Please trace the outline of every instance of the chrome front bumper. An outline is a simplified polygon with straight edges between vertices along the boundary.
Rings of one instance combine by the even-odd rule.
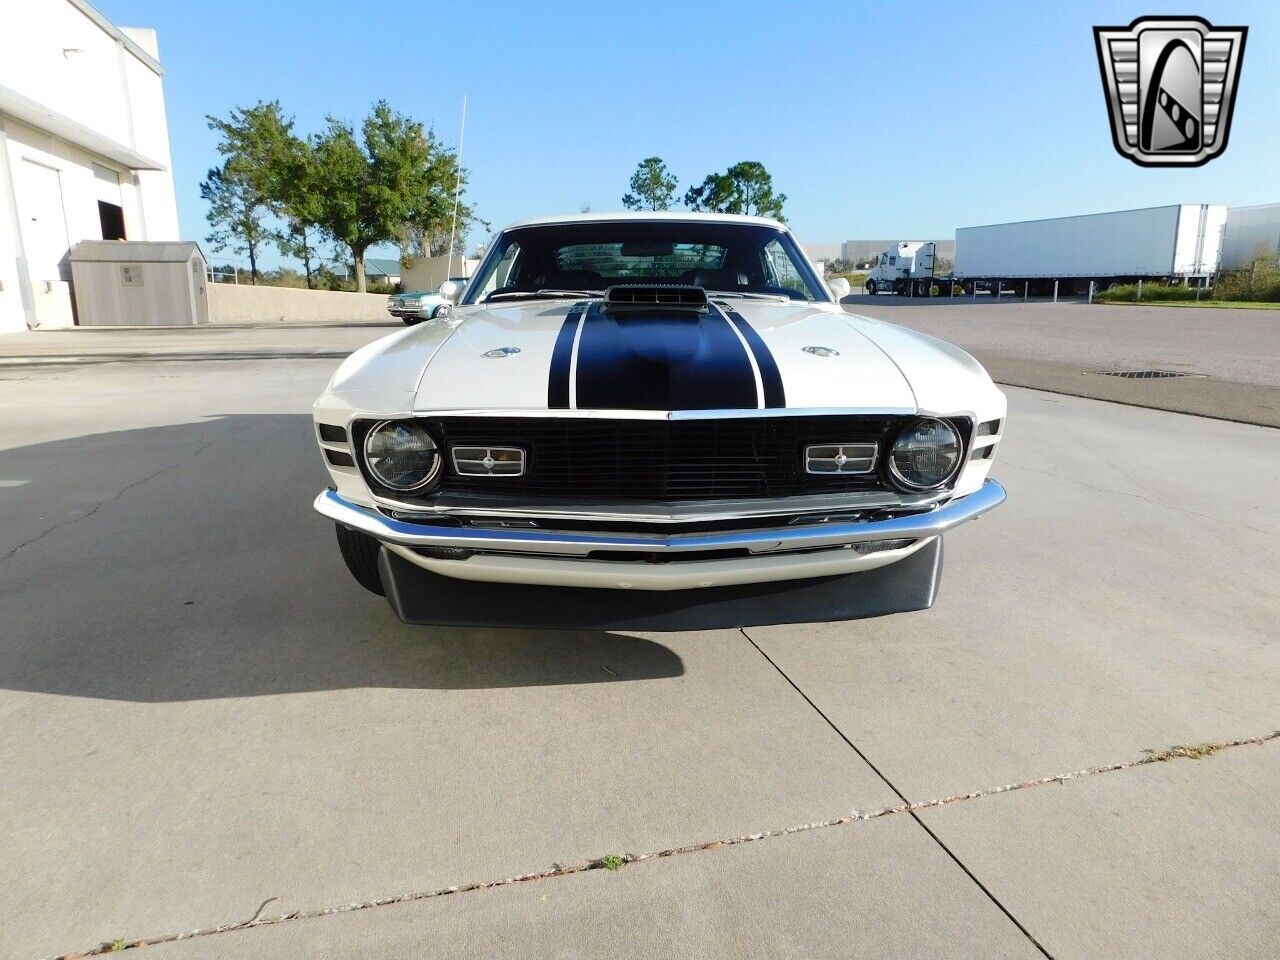
[[[321,514],[345,526],[367,534],[384,543],[411,549],[429,547],[578,559],[604,551],[671,553],[676,560],[680,552],[743,548],[756,555],[827,548],[885,540],[933,538],[996,507],[1006,499],[1005,489],[996,481],[988,478],[978,490],[925,512],[875,521],[833,522],[813,525],[681,535],[643,534],[625,535],[446,526],[402,521],[348,501],[330,489],[319,494],[314,507]]]

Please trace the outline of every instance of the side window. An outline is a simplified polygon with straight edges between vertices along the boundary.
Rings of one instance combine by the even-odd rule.
[[[778,240],[771,240],[762,250],[766,277],[771,285],[786,290],[794,291],[806,300],[813,299],[807,285],[798,273],[792,260]]]
[[[519,259],[520,249],[519,244],[513,241],[507,246],[498,262],[479,292],[478,297],[486,296],[496,290],[507,286],[515,274]]]

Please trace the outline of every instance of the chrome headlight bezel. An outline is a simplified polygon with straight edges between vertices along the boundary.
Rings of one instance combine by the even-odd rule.
[[[378,488],[398,494],[425,492],[438,483],[442,475],[444,455],[440,443],[427,428],[416,420],[406,419],[388,419],[374,422],[365,432],[360,444],[361,464],[367,478]],[[398,427],[419,433],[429,443],[434,454],[432,462],[425,476],[410,484],[392,482],[375,466],[370,446],[383,431],[392,427]]]
[[[964,435],[959,425],[951,420],[939,417],[916,417],[904,424],[895,434],[882,459],[886,477],[892,485],[903,491],[914,493],[933,491],[941,489],[952,483],[959,474],[964,465],[966,445]],[[906,477],[899,471],[896,459],[898,445],[910,432],[919,428],[923,424],[939,424],[953,435],[956,451],[954,461],[945,475],[931,483],[925,484],[918,483]]]

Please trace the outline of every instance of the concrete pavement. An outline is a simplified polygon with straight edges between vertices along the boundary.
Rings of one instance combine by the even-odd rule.
[[[1280,426],[1280,311],[1269,310],[1089,305],[1081,303],[1022,302],[1019,298],[921,299],[859,295],[844,299],[844,309],[910,327],[957,344],[979,358],[997,382],[1249,423]],[[1190,374],[1172,378],[1132,379],[1105,375],[1110,372],[1152,370]]]
[[[220,363],[130,363],[0,371],[0,405],[23,413],[0,424],[0,668],[1,860],[0,955],[34,958],[249,919],[268,897],[264,915],[307,914],[620,855],[699,847],[659,859],[203,937],[152,949],[178,956],[601,956],[1140,956],[1206,956],[1275,954],[1279,846],[1268,807],[1240,811],[1275,790],[1276,743],[1233,747],[1200,760],[1171,760],[719,847],[716,842],[948,798],[1144,757],[1144,749],[1266,735],[1279,727],[1280,609],[1275,431],[1016,389],[997,467],[1010,503],[949,538],[942,596],[932,611],[858,623],[687,634],[570,634],[407,628],[347,577],[329,529],[308,506],[324,480],[305,411],[335,365],[327,360],[230,360]]]

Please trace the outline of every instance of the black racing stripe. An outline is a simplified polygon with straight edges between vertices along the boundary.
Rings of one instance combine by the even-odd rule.
[[[570,376],[573,344],[578,323],[585,307],[581,304],[575,304],[568,312],[554,344],[550,365],[548,388],[548,409],[568,409],[570,404]]]
[[[758,409],[758,400],[755,378],[747,351],[723,314],[713,310],[701,315],[654,310],[617,315],[605,312],[595,303],[587,310],[579,340],[576,371],[576,404],[579,409],[676,410],[711,409]]]
[[[779,368],[768,347],[759,334],[749,322],[736,311],[728,308],[727,312],[730,320],[741,333],[750,348],[760,372],[764,395],[764,407],[769,408],[785,408],[786,404],[783,383]]]

